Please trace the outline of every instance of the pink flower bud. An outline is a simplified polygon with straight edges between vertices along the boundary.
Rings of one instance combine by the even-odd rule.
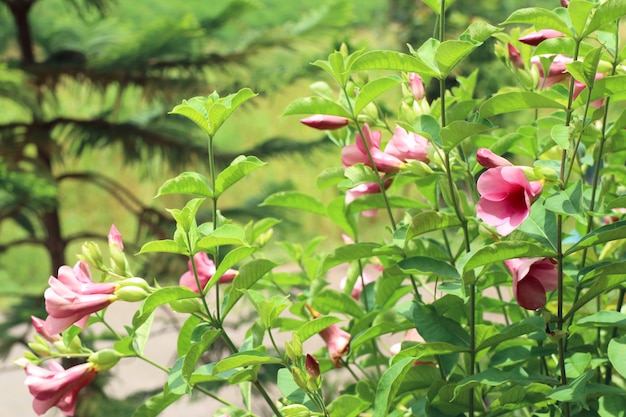
[[[425,90],[423,82],[419,74],[415,73],[409,73],[409,83],[413,97],[415,101],[420,101],[424,99],[425,95]]]
[[[344,117],[329,115],[317,114],[304,119],[300,120],[300,122],[310,127],[320,130],[334,130],[339,129],[349,124],[349,119]]]
[[[208,255],[202,251],[193,256],[199,281],[203,290],[216,272],[216,266],[213,260],[209,259]],[[193,272],[191,261],[188,261],[188,266],[189,270],[182,275],[179,280],[179,285],[187,287],[195,292],[200,293]],[[219,279],[220,283],[224,284],[232,282],[239,272],[233,269],[228,269]]]
[[[519,37],[519,41],[528,45],[535,46],[539,45],[542,42],[548,39],[560,37],[564,37],[564,34],[558,31],[550,29],[543,29],[538,31],[530,33],[520,38]]]
[[[568,0],[561,0],[561,6],[565,8],[568,8],[569,4],[570,1]]]
[[[111,225],[111,227],[108,236],[108,241],[109,245],[117,245],[120,250],[123,250],[124,248],[122,240],[122,237],[115,225]]]
[[[524,64],[519,50],[514,46],[510,43],[508,43],[509,60],[510,60],[512,64],[515,68],[522,69],[524,68]]]
[[[486,168],[494,168],[498,166],[512,166],[513,164],[504,158],[497,155],[493,153],[490,149],[486,148],[479,148],[476,155],[477,162],[481,165]]]
[[[319,361],[312,355],[307,353],[306,355],[305,366],[308,373],[311,377],[312,378],[318,378],[320,375],[320,370]]]

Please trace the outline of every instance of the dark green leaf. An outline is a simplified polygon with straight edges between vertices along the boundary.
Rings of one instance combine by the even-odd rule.
[[[406,241],[410,240],[414,237],[429,232],[437,230],[442,230],[451,227],[460,226],[460,222],[456,215],[441,212],[431,211],[426,211],[413,216],[406,235]]]
[[[626,238],[626,220],[624,220],[603,226],[585,236],[572,247],[564,254],[567,256],[579,250],[607,242]]]
[[[373,417],[387,417],[389,409],[394,402],[395,396],[405,375],[413,365],[414,359],[412,358],[404,358],[387,369],[383,374],[379,380],[374,401],[374,406]]]

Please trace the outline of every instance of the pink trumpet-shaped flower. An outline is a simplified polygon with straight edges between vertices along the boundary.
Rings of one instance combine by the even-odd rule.
[[[529,181],[521,168],[514,166],[499,166],[485,171],[478,180],[477,187],[481,197],[478,202],[477,209],[477,215],[486,223],[494,227],[502,235],[507,235],[514,231],[529,216],[531,204],[540,196],[543,184],[539,181]]]
[[[364,288],[364,286],[377,280],[364,272],[363,274],[357,278],[356,282],[355,282],[351,292],[351,297],[359,302],[360,296]],[[341,280],[340,284],[340,288],[342,291],[345,287],[347,282],[347,276]]]
[[[42,368],[31,363],[26,364],[25,370],[27,375],[25,381],[29,391],[34,396],[33,405],[33,409],[37,415],[41,415],[54,406],[58,407],[65,415],[72,416],[74,415],[78,393],[81,389],[90,383],[96,376],[97,372],[93,363],[85,363],[66,369],[55,362],[49,362],[49,369]]]
[[[73,324],[83,327],[86,325],[89,315],[106,307],[118,299],[114,293],[118,287],[115,283],[93,283],[88,264],[80,260],[74,267],[65,266],[59,267],[58,278],[51,276],[49,280],[50,287],[44,293],[46,309],[49,315],[45,322],[45,329],[50,335],[59,334]]]
[[[341,329],[337,324],[333,324],[320,332],[321,337],[324,339],[331,359],[336,368],[340,368],[341,366],[340,360],[343,354],[348,352],[351,339],[351,335],[347,332]]]
[[[509,59],[515,68],[521,69],[524,68],[524,64],[519,50],[514,46],[510,43],[508,43],[508,47]]]
[[[402,161],[406,162],[408,160],[418,160],[423,162],[427,162],[429,161],[427,152],[428,140],[422,136],[412,132],[407,132],[403,127],[396,127],[392,138],[387,145],[384,152],[397,158]]]
[[[564,37],[564,34],[558,31],[550,29],[543,29],[538,31],[530,33],[520,38],[519,37],[519,41],[528,45],[535,46],[539,45],[542,42],[548,39],[562,37]]]
[[[381,192],[380,187],[378,183],[365,183],[356,186],[350,189],[346,192],[345,201],[346,206],[353,202],[356,199],[364,195],[374,194],[378,194]],[[363,216],[368,217],[374,217],[377,213],[376,208],[371,210],[365,210],[362,212]],[[392,179],[388,178],[384,180],[383,184],[386,190],[391,185]]]
[[[356,144],[347,145],[342,150],[342,160],[344,167],[348,167],[358,163],[362,163],[367,166],[372,166],[366,149],[369,149],[376,167],[379,172],[390,173],[399,171],[403,165],[403,161],[394,156],[380,150],[381,142],[381,131],[371,131],[367,122],[363,127],[363,140],[360,134],[356,136]]]
[[[512,166],[513,164],[506,159],[493,153],[490,149],[486,148],[478,148],[476,156],[477,162],[481,165],[486,168],[494,168],[498,166]]]
[[[547,88],[568,78],[566,64],[573,62],[572,58],[562,55],[556,55],[550,65],[549,70],[547,75],[544,74],[544,70],[539,56],[533,56],[531,59],[531,64],[536,66],[539,70],[541,79],[539,85],[540,88]]]
[[[423,81],[419,74],[415,73],[409,73],[409,85],[411,89],[412,94],[415,101],[420,101],[424,99],[425,95],[425,90]]]
[[[349,123],[349,119],[339,116],[317,114],[300,120],[300,122],[310,127],[320,130],[334,130],[339,129],[348,125]]]
[[[194,260],[199,281],[201,286],[203,290],[216,272],[216,266],[213,260],[209,259],[208,255],[202,251],[194,255]],[[187,287],[197,293],[200,293],[193,272],[191,261],[188,261],[188,266],[189,270],[180,277],[179,285]],[[226,284],[232,282],[238,274],[238,271],[229,268],[219,279],[219,283]]]
[[[530,310],[535,310],[544,306],[546,302],[546,293],[556,289],[558,285],[558,272],[556,268],[556,261],[549,258],[520,258],[503,261],[505,265],[510,272],[513,278],[513,293],[519,305],[524,308]]]
[[[123,250],[124,248],[122,240],[122,237],[115,225],[111,225],[111,227],[108,236],[108,241],[109,245],[117,245],[120,250]]]

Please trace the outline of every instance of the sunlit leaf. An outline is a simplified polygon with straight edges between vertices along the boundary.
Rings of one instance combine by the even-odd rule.
[[[195,172],[183,172],[176,177],[168,180],[159,188],[156,197],[169,194],[181,194],[196,195],[211,198],[213,195],[208,179],[202,174]]]
[[[252,171],[266,164],[266,163],[253,156],[238,156],[231,164],[218,174],[215,184],[215,197],[219,197],[222,193],[231,187],[236,183],[247,176]]]
[[[371,51],[363,54],[355,61],[352,68],[354,71],[365,70],[392,70],[418,73],[423,76],[438,76],[438,72],[423,62],[420,58],[399,52],[389,51],[382,51]]]
[[[549,98],[537,92],[524,91],[514,92],[515,91],[497,94],[486,100],[480,108],[479,113],[479,118],[486,118],[495,115],[523,110],[544,108],[563,109],[567,106]]]
[[[379,78],[371,81],[361,88],[356,98],[354,112],[358,114],[370,103],[385,92],[403,82],[402,79],[395,75],[385,77]]]
[[[314,97],[301,98],[297,99],[289,104],[285,110],[282,116],[297,115],[301,115],[320,114],[340,116],[348,118],[351,118],[351,114],[337,103],[331,100],[322,97],[312,96]]]
[[[311,195],[295,191],[283,191],[281,192],[275,193],[267,197],[260,205],[263,206],[275,206],[296,209],[322,215],[326,215],[326,209],[320,201]]]
[[[282,363],[282,359],[256,350],[249,350],[234,354],[218,362],[213,369],[213,373],[216,374],[232,369],[246,366],[270,364],[278,364]]]

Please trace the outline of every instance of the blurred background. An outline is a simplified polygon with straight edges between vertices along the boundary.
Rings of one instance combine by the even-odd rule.
[[[165,208],[184,205],[183,198],[153,198],[162,181],[189,169],[206,173],[206,139],[191,122],[166,113],[184,99],[217,91],[223,96],[248,86],[260,95],[238,111],[216,136],[217,160],[223,167],[239,154],[255,155],[270,163],[242,182],[234,193],[224,195],[222,213],[242,223],[267,216],[288,218],[277,228],[275,241],[286,235],[305,241],[322,234],[330,248],[341,241],[335,229],[317,218],[274,211],[257,205],[272,192],[293,189],[316,192],[316,177],[324,168],[341,165],[338,150],[322,133],[300,125],[296,117],[279,117],[290,100],[312,94],[308,86],[315,81],[329,81],[322,71],[309,64],[347,43],[350,50],[382,48],[407,51],[407,43],[416,46],[433,35],[436,17],[420,0],[189,0],[0,0],[0,403],[8,416],[33,416],[21,369],[11,365],[28,341],[30,315],[45,317],[42,294],[48,279],[62,264],[74,264],[82,242],[93,239],[104,247],[110,225],[114,223],[123,235],[127,253],[137,252],[144,241],[169,237],[175,228]],[[457,0],[447,15],[450,37],[478,18],[497,25],[515,8],[538,5],[538,1],[508,0],[485,2]],[[480,61],[478,97],[493,93],[508,74],[495,57],[492,40],[475,52],[456,75],[469,75]],[[167,284],[176,282],[186,268],[185,258],[137,256],[133,265],[135,274]],[[108,404],[107,408],[92,406],[81,410],[83,416],[128,415],[143,398],[137,391],[141,387],[108,391],[118,394],[114,402],[101,391],[92,404]],[[278,261],[287,257],[279,246],[268,248]],[[324,190],[319,197],[326,202],[338,191]],[[391,112],[395,111],[394,97],[388,97]],[[199,214],[210,221],[210,213]]]

